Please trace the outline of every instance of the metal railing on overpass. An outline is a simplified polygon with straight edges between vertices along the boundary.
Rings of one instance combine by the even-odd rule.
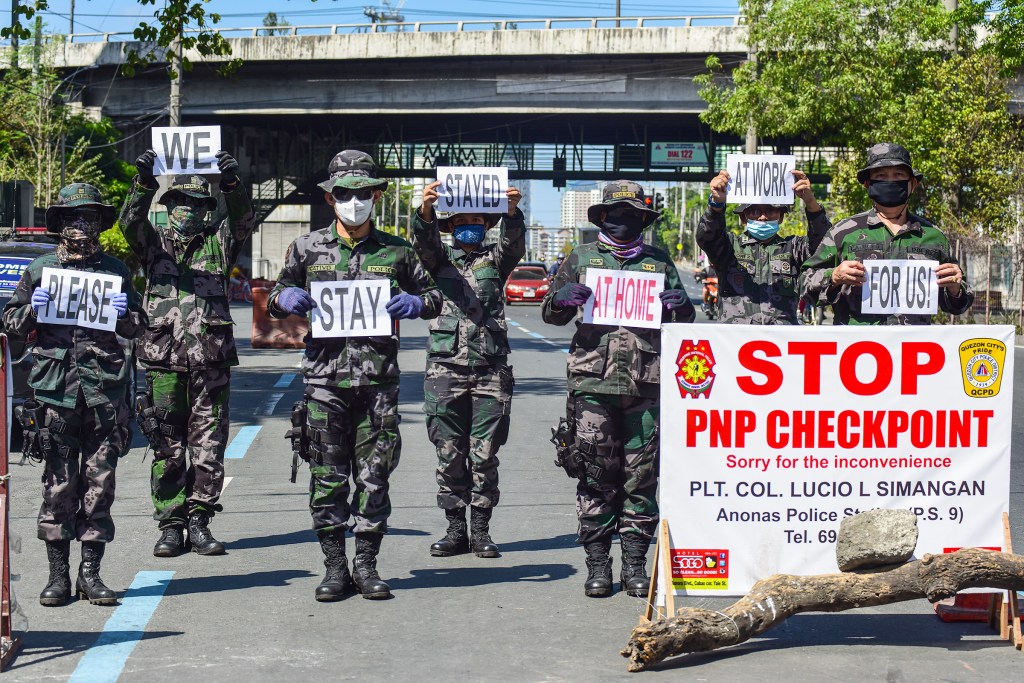
[[[686,16],[558,18],[428,21],[396,23],[324,24],[295,26],[217,27],[216,31],[226,38],[282,37],[306,35],[335,35],[369,33],[503,31],[524,30],[595,29],[685,27],[736,27],[744,24],[743,15],[686,15]],[[95,42],[123,42],[135,40],[133,32],[118,32],[77,33],[66,36],[66,41],[72,43]],[[186,30],[186,34],[198,32]]]

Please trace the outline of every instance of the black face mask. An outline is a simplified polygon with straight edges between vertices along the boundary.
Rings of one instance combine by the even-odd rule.
[[[632,242],[639,238],[644,228],[644,217],[630,214],[626,214],[619,217],[614,218],[607,216],[603,223],[602,231],[617,242],[624,243]]]
[[[909,179],[900,181],[871,181],[868,188],[868,195],[871,200],[884,207],[896,207],[901,206],[907,203],[909,198]]]

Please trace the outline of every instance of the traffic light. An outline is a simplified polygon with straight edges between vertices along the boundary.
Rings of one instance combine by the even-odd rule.
[[[644,197],[644,200],[645,208],[649,209],[653,209],[653,201],[652,197],[648,195]]]
[[[654,199],[654,204],[653,209],[660,212],[664,210],[664,196],[660,193],[656,193]]]

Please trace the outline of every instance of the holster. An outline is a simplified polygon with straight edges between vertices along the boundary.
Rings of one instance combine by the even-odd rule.
[[[550,441],[555,445],[556,458],[555,465],[563,469],[570,478],[577,479],[582,479],[585,474],[584,461],[575,447],[575,422],[574,399],[570,392],[567,401],[567,417],[559,419],[557,427],[552,429],[552,437]]]
[[[165,439],[182,439],[185,435],[185,424],[181,416],[173,415],[168,410],[156,408],[149,392],[140,391],[135,394],[135,415],[141,431],[148,441],[154,452],[154,458],[159,459],[161,451],[160,447]]]
[[[294,403],[291,413],[291,429],[286,432],[286,438],[290,439],[292,448],[292,457],[290,482],[295,484],[297,477],[298,463],[300,459],[309,462],[309,442],[306,429],[307,413],[307,405],[304,399]]]
[[[69,431],[69,424],[55,414],[47,421],[46,406],[41,402],[34,398],[26,400],[22,405],[15,407],[14,415],[23,428],[23,456],[40,463],[47,458],[57,455],[68,459],[72,454],[72,449],[68,446],[60,443],[54,438],[54,434],[63,434]]]

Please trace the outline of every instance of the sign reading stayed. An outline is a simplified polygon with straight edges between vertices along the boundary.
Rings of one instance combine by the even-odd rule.
[[[728,203],[751,204],[782,204],[791,205],[794,201],[794,194],[792,189],[795,179],[792,173],[795,167],[795,155],[762,155],[728,154],[726,164],[730,178],[727,188],[727,199]]]
[[[437,180],[442,183],[437,189],[439,197],[436,207],[438,211],[450,213],[506,213],[508,209],[507,195],[508,183],[508,169],[504,167],[437,167]]]
[[[370,280],[324,281],[311,283],[310,292],[317,306],[312,311],[310,330],[314,338],[374,336],[388,336],[392,334],[392,323],[385,307],[389,299],[390,279],[374,279]]]
[[[928,260],[902,260],[870,259],[863,262],[865,269],[865,283],[862,287],[861,307],[862,313],[875,314],[935,314],[938,310],[938,287],[935,269],[938,265],[938,261]]]
[[[193,173],[200,174],[212,174],[219,173],[216,162],[215,153],[221,149],[221,126],[198,126],[196,127],[152,127],[152,147],[158,155],[153,169],[155,175],[181,174]]]
[[[659,295],[664,288],[664,274],[594,268],[587,268],[585,284],[593,290],[593,294],[584,306],[583,323],[648,328],[660,328],[662,320],[662,306]]]
[[[122,278],[117,275],[44,267],[41,278],[41,286],[49,292],[51,299],[50,303],[38,313],[38,322],[43,323],[114,331],[117,320],[117,312],[112,303],[112,297],[122,290]]]

